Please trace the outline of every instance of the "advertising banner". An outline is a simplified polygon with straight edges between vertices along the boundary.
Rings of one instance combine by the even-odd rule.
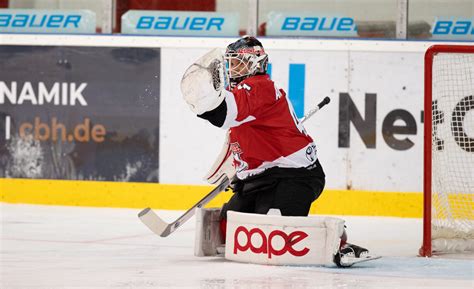
[[[431,29],[432,39],[441,40],[465,40],[474,41],[474,18],[452,17],[440,17],[435,18],[434,22]]]
[[[266,26],[266,35],[271,36],[308,36],[331,37],[358,37],[355,20],[353,18],[339,15],[334,15],[320,14],[312,12],[281,12],[273,11],[268,14]]]
[[[0,177],[47,179],[122,181],[158,182],[159,142],[160,56],[159,48],[32,46],[0,46]]]
[[[87,10],[47,10],[25,9],[0,9],[0,32],[19,33],[65,33],[69,34],[82,33],[96,33],[96,16],[94,12]]]
[[[185,12],[163,11],[130,10],[122,16],[122,34],[155,35],[182,36],[239,36],[239,14],[236,12]]]

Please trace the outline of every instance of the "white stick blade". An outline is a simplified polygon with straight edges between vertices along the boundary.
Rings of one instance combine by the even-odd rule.
[[[153,232],[158,235],[161,235],[167,228],[169,224],[168,224],[161,219],[156,213],[149,208],[147,208],[143,210],[138,214],[139,219]]]

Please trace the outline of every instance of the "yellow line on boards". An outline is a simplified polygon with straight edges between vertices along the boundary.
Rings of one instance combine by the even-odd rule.
[[[13,179],[0,179],[0,202],[12,203],[102,207],[137,208],[151,207],[156,209],[185,210],[192,206],[214,187],[210,186],[118,182],[86,181],[51,180]],[[422,217],[422,193],[364,191],[350,190],[328,190],[324,191],[318,200],[313,203],[310,214],[368,216],[417,217]],[[207,206],[210,207],[219,207],[230,198],[232,192],[223,192]]]

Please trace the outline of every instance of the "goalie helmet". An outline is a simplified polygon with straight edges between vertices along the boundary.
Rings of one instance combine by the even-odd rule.
[[[239,83],[250,76],[261,74],[266,74],[268,58],[260,41],[251,36],[245,36],[235,42],[228,45],[225,54],[225,58],[227,74],[229,78],[230,87],[233,88]]]

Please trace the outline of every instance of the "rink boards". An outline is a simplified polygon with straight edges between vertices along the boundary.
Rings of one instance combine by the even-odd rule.
[[[397,41],[268,39],[263,38],[262,42],[269,54],[271,76],[279,86],[287,91],[299,117],[307,112],[326,96],[330,96],[333,102],[305,123],[305,128],[316,141],[319,157],[327,174],[326,193],[313,205],[312,212],[326,214],[371,215],[413,217],[421,217],[422,200],[423,90],[423,52],[434,43]],[[130,169],[130,164],[116,165],[127,174],[152,175],[156,170],[156,179],[108,178],[89,176],[87,181],[69,180],[67,175],[40,175],[30,179],[0,178],[2,202],[142,208],[148,206],[164,209],[186,209],[211,189],[201,179],[211,166],[223,143],[225,132],[215,128],[193,115],[181,99],[179,85],[182,73],[192,61],[211,48],[224,47],[234,39],[220,38],[182,38],[160,37],[18,35],[2,34],[0,44],[9,46],[60,47],[148,48],[158,53],[156,73],[148,61],[149,73],[136,74],[138,79],[148,78],[149,83],[142,83],[144,93],[121,96],[130,104],[148,102],[144,108],[156,109],[159,154],[151,156],[150,165]],[[21,104],[12,104],[6,109],[19,110],[23,104],[34,112],[35,107],[26,101]],[[92,98],[95,102],[102,95],[98,92],[91,97],[86,87],[83,91],[85,101]],[[150,110],[149,127],[156,126],[154,111]],[[219,206],[230,195],[226,192],[213,205]],[[52,67],[38,67],[38,71],[48,71]],[[83,117],[87,117],[87,108],[83,108]],[[99,115],[100,107],[92,115]],[[140,114],[140,106],[133,113]],[[150,94],[150,85],[155,89]],[[52,111],[59,110],[51,105]],[[120,159],[120,153],[113,158]],[[49,105],[41,107],[48,110]]]
[[[167,210],[185,210],[190,208],[213,188],[212,186],[129,183],[87,181],[43,180],[8,179],[0,179],[2,190],[0,194],[2,202],[56,205],[101,207],[143,208],[148,207]],[[314,203],[311,209],[311,214],[338,215],[373,216],[414,217],[422,217],[422,194],[406,192],[385,192],[350,190],[340,190],[326,189],[319,199]],[[219,207],[230,198],[231,192],[223,192],[210,203],[207,207]]]

